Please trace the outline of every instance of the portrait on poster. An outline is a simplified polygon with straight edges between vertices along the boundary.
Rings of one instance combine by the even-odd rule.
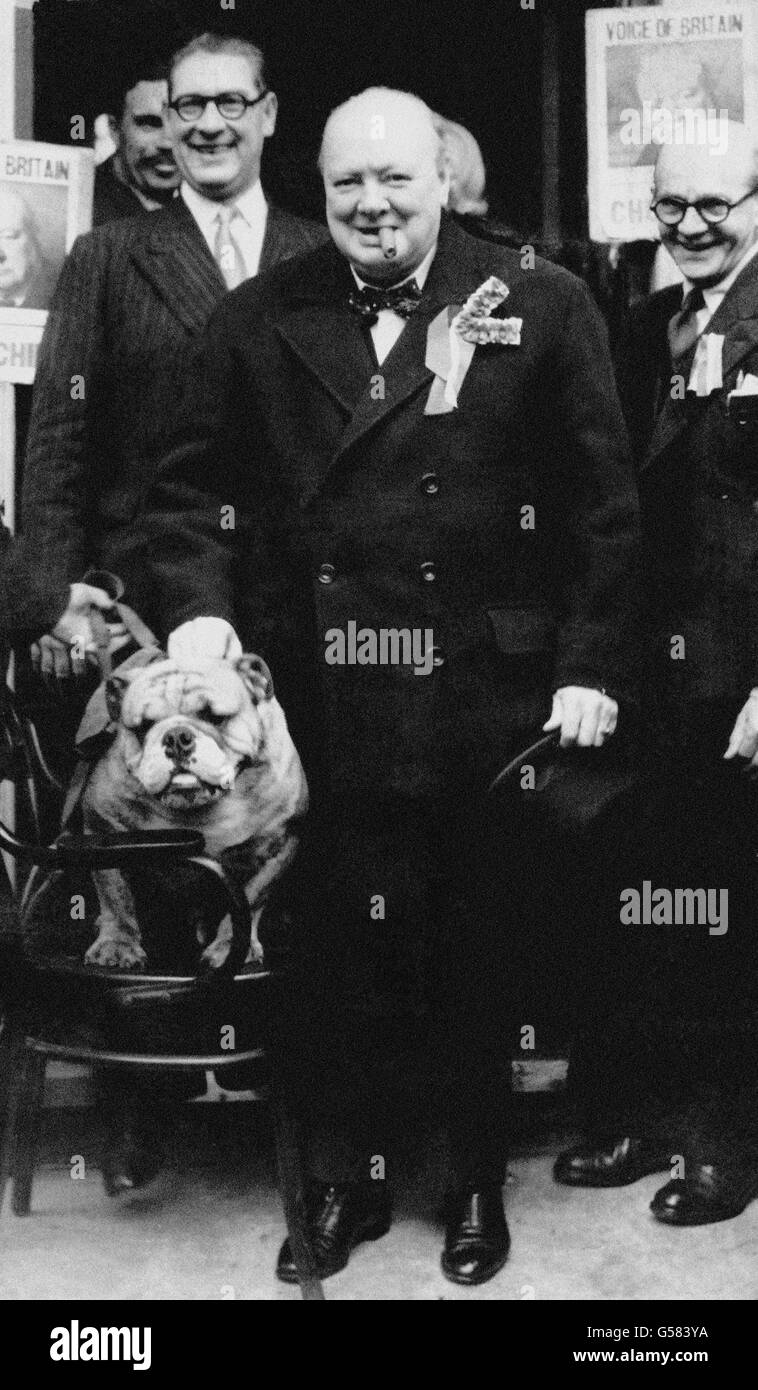
[[[0,143],[0,380],[24,383],[33,382],[37,351],[54,289],[66,254],[78,233],[90,229],[94,164],[93,151],[22,141]]]
[[[728,123],[754,120],[758,103],[758,9],[752,0],[718,0],[709,6],[699,4],[589,11],[586,18],[589,206],[591,239],[602,242],[657,238],[656,222],[650,209],[652,174],[659,149],[666,143],[697,143],[718,152],[723,149]]]

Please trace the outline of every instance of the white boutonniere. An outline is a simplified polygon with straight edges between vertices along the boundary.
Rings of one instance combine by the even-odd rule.
[[[741,370],[737,377],[735,387],[727,394],[727,414],[739,424],[756,423],[758,419],[758,376]]]
[[[476,347],[480,345],[520,346],[523,320],[519,318],[493,318],[492,313],[509,295],[508,287],[495,276],[491,276],[470,296],[458,311],[454,305],[442,310],[428,328],[425,366],[436,374],[425,408],[425,414],[446,413],[456,408],[460,389],[473,358]]]

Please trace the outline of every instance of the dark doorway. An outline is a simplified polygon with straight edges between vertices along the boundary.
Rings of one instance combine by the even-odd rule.
[[[558,27],[562,100],[562,167],[568,171],[561,190],[563,235],[583,234],[584,140],[583,4],[536,0],[534,11],[522,8],[521,0],[390,0],[235,0],[224,9],[220,0],[40,0],[35,9],[35,139],[69,142],[72,114],[84,115],[90,127],[97,112],[111,109],[117,101],[127,60],[136,49],[170,50],[205,27],[243,34],[261,42],[268,54],[281,108],[279,127],[264,164],[264,179],[273,196],[293,210],[320,216],[322,196],[314,162],[320,131],[329,109],[350,94],[373,83],[415,90],[435,109],[469,127],[481,145],[488,171],[488,189],[493,213],[526,234],[539,235],[541,227],[542,105],[543,27],[550,13]]]

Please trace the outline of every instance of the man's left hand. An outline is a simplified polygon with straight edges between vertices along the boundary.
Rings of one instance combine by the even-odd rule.
[[[727,749],[724,755],[725,760],[737,756],[749,759],[751,767],[758,768],[758,690],[753,690],[738,715],[732,731]]]
[[[611,736],[615,730],[618,717],[618,703],[599,690],[575,686],[559,688],[553,695],[553,705],[550,717],[543,727],[545,733],[560,728],[561,732],[560,746],[601,747],[607,737]]]

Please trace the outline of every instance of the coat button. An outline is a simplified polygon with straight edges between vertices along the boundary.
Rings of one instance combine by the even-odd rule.
[[[433,561],[422,562],[419,568],[420,576],[424,582],[430,583],[436,581],[436,567]]]
[[[332,583],[336,575],[335,567],[329,563],[324,563],[320,565],[317,576],[318,580],[321,584],[327,585]]]
[[[422,475],[419,485],[422,492],[428,495],[434,495],[439,491],[440,485],[439,476],[434,472],[427,472]]]
[[[446,655],[442,647],[435,645],[431,647],[432,663],[434,667],[440,667],[444,665],[446,660]]]

